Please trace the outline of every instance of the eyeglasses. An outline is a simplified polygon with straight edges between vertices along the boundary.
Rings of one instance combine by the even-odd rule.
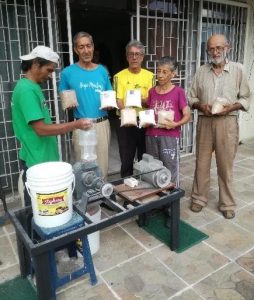
[[[135,57],[140,58],[143,56],[143,53],[137,52],[129,52],[128,51],[127,56],[133,58]]]
[[[216,50],[218,53],[222,53],[224,51],[225,47],[219,46],[215,46],[217,47],[207,49],[207,53],[209,54],[213,54]]]

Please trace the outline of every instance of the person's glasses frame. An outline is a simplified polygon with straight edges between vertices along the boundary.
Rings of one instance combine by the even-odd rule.
[[[224,51],[226,47],[227,46],[217,46],[213,48],[208,48],[206,51],[209,55],[215,53],[215,50],[218,54],[219,53],[225,52]]]
[[[127,56],[133,58],[135,57],[140,58],[144,56],[144,54],[140,52],[129,52],[128,51]]]

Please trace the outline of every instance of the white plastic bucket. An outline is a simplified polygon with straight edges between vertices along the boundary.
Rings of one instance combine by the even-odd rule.
[[[96,253],[99,249],[100,245],[100,233],[101,232],[97,231],[93,233],[88,235],[88,239],[91,253],[92,255]],[[90,205],[92,206],[88,206],[87,211],[88,214],[90,219],[94,222],[96,222],[100,220],[101,218],[101,207],[98,205]]]
[[[27,180],[25,184],[31,199],[34,221],[38,226],[45,227],[54,227],[62,225],[66,223],[71,219],[73,211],[72,200],[72,195],[75,183],[74,180],[74,175],[70,164],[63,162],[47,162],[32,166],[27,171]]]

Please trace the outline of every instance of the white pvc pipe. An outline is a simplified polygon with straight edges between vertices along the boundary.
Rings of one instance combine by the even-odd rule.
[[[52,74],[53,93],[54,97],[55,112],[56,122],[58,123],[60,122],[59,111],[58,99],[57,88],[56,75],[54,71]],[[51,1],[49,0],[47,0],[47,7],[48,25],[49,43],[50,48],[54,50],[53,35],[51,17],[51,11],[50,7]],[[61,160],[62,158],[62,153],[61,140],[59,135],[58,138],[58,146],[60,157]],[[53,5],[55,5],[55,1],[54,0]]]
[[[73,52],[72,35],[71,24],[70,9],[70,5],[69,0],[66,0],[66,10],[67,26],[68,39],[69,49],[69,60],[70,64],[73,64],[74,60],[73,62]]]
[[[228,0],[212,0],[211,2],[222,4],[230,5],[232,6],[243,7],[247,8],[248,6],[248,4],[247,3],[239,2],[241,1],[237,2]]]
[[[136,3],[136,38],[139,42],[140,38],[140,0],[137,0]]]

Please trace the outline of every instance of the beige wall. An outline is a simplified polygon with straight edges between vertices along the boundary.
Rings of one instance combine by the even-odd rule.
[[[244,142],[245,139],[254,138],[254,5],[253,0],[247,0],[248,4],[250,5],[249,18],[249,22],[247,32],[247,38],[246,49],[245,53],[244,64],[250,84],[252,93],[250,110],[247,113],[243,112],[240,115],[239,124],[240,122],[240,141]]]

